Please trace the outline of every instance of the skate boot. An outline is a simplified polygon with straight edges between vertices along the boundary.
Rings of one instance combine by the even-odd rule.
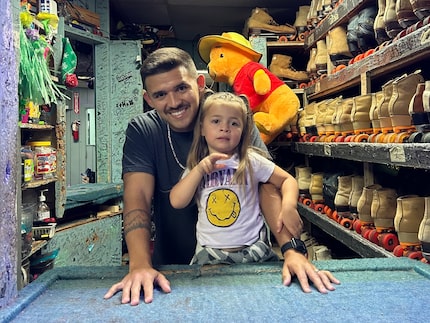
[[[423,259],[422,260],[423,262],[430,263],[430,197],[425,197],[425,204],[424,215],[419,227],[418,236],[419,239],[421,243]]]
[[[422,93],[423,107],[424,111],[429,115],[429,120],[430,118],[430,81],[425,81],[425,86],[423,94]]]
[[[411,117],[409,113],[409,105],[419,83],[424,82],[424,79],[421,74],[421,70],[418,70],[413,73],[406,75],[404,75],[393,82],[392,94],[388,106],[389,113],[395,136],[392,141],[388,138],[387,142],[397,142],[401,143],[406,141],[415,128],[412,124]]]
[[[333,123],[333,119],[336,117],[335,114],[338,108],[337,108],[342,102],[342,96],[339,96],[332,100],[327,104],[327,108],[324,120],[324,126],[326,134],[324,138],[325,143],[326,142],[332,142],[336,139],[335,132],[335,126]]]
[[[372,94],[366,94],[354,97],[353,100],[353,105],[351,113],[351,119],[354,131],[354,136],[351,141],[358,142],[367,142],[369,137],[373,132],[372,125],[370,117],[370,113],[372,106],[376,105],[376,101],[375,94],[371,93]]]
[[[328,109],[328,106],[333,99],[326,99],[321,102],[318,106],[316,118],[316,124],[318,135],[318,141],[322,142],[325,141],[326,134],[326,130],[325,126],[324,121],[326,117]]]
[[[369,115],[372,125],[372,133],[369,137],[367,142],[374,143],[375,143],[378,135],[382,132],[379,118],[379,114],[380,108],[384,100],[384,96],[383,91],[379,91],[375,93],[375,105],[372,105],[371,109],[370,110]]]
[[[309,188],[311,180],[311,174],[312,170],[311,167],[301,166],[296,166],[295,169],[296,179],[298,183],[299,193],[299,202],[306,204],[305,201],[311,201],[311,196],[309,190]],[[311,204],[309,203],[308,207]]]
[[[316,125],[316,110],[317,102],[312,102],[310,103],[304,107],[304,112],[302,116],[301,117],[302,121],[302,125],[304,129],[304,133],[302,136],[302,141],[309,142],[312,138],[314,138],[318,136]],[[312,139],[314,142],[315,140],[313,139]]]
[[[305,82],[309,80],[308,74],[304,71],[299,71],[295,70],[292,66],[292,57],[290,56],[279,54],[273,54],[271,63],[269,66],[269,70],[278,77],[282,79],[284,78],[300,82]]]
[[[340,115],[338,115],[338,122],[341,135],[336,138],[336,141],[341,142],[348,142],[352,140],[354,132],[351,116],[354,101],[353,98],[347,98],[342,101],[341,109],[340,111]]]
[[[311,206],[315,211],[323,213],[324,209],[323,188],[323,175],[322,171],[317,173],[312,173],[311,175],[311,179],[309,189],[309,191],[311,195],[312,202]]]
[[[361,53],[360,49],[358,45],[358,37],[357,32],[359,17],[358,13],[350,19],[347,26],[347,39],[348,47],[350,52],[354,57]]]
[[[309,11],[307,17],[307,22],[308,30],[310,31],[316,28],[316,27],[318,23],[318,15],[317,11],[318,1],[316,0],[312,0],[311,3]]]
[[[424,198],[416,195],[409,195],[405,196],[397,197],[397,205],[396,214],[394,220],[395,229],[397,233],[400,244],[394,248],[393,252],[395,256],[399,257],[403,256],[418,260],[422,258],[421,245],[418,235],[419,227],[424,215],[424,209],[425,207]]]
[[[351,192],[349,198],[349,206],[352,222],[348,227],[352,229],[356,230],[356,225],[361,226],[360,222],[358,220],[358,208],[357,210],[358,201],[361,197],[364,185],[364,176],[354,175],[351,180]]]
[[[352,56],[351,52],[350,52],[347,40],[347,34],[346,29],[342,26],[337,26],[329,31],[330,45],[327,49],[330,59],[334,66],[344,65],[346,66],[350,60]]]
[[[397,19],[400,26],[404,29],[414,24],[419,20],[418,18],[414,13],[410,0],[396,0],[396,4],[395,7]]]
[[[415,128],[415,132],[410,135],[407,141],[411,143],[426,142],[430,142],[430,123],[429,114],[424,111],[423,100],[423,95],[425,88],[425,83],[418,83],[416,91],[411,100],[409,106],[409,113],[412,119],[412,122]]]
[[[300,41],[304,41],[306,37],[308,29],[307,24],[307,18],[310,8],[310,6],[304,5],[303,6],[299,6],[299,10],[296,13],[296,17],[295,21],[293,25],[296,28],[297,32],[297,40]]]
[[[369,236],[369,240],[389,251],[392,251],[398,244],[398,238],[395,232],[394,225],[394,218],[396,214],[397,194],[395,190],[390,188],[381,188],[373,191],[373,197],[371,207],[371,215],[374,221],[375,229],[370,232]]]
[[[393,83],[395,79],[390,80],[382,86],[383,99],[378,109],[379,120],[381,131],[382,133],[376,136],[375,141],[379,143],[390,142],[386,138],[388,135],[393,133],[393,128],[391,122],[388,106],[391,98],[393,87]]]
[[[378,10],[374,23],[374,30],[375,38],[378,44],[379,45],[380,45],[389,40],[390,40],[390,38],[387,33],[385,27],[384,16],[386,4],[386,0],[378,0]]]
[[[348,175],[344,176],[338,176],[338,187],[335,198],[334,202],[335,206],[335,209],[337,213],[337,222],[346,228],[352,229],[352,221],[349,204],[349,197],[351,193],[352,187],[352,175]]]
[[[315,58],[315,62],[317,73],[317,75],[322,75],[327,73],[327,49],[326,42],[323,38],[322,40],[317,41],[317,53]]]
[[[371,215],[371,208],[373,197],[373,192],[377,189],[383,188],[378,184],[373,184],[368,186],[363,187],[362,193],[357,203],[357,209],[359,220],[359,226],[358,224],[354,227],[356,232],[360,233],[363,237],[369,240],[369,235],[371,231],[375,228],[374,225],[373,219]]]
[[[305,123],[306,111],[307,110],[303,109],[298,112],[298,122],[297,122],[299,133],[299,141],[301,142],[305,141],[306,132]]]
[[[288,24],[281,25],[276,22],[269,14],[266,8],[261,8],[255,7],[252,11],[251,17],[247,19],[246,28],[249,32],[258,34],[262,31],[264,31],[286,36],[294,39],[296,35],[296,31],[295,27]]]
[[[428,16],[430,16],[430,4],[428,0],[410,0],[410,1],[414,14],[421,20],[427,17]]]
[[[396,37],[399,32],[403,29],[400,25],[397,18],[396,11],[396,0],[386,0],[386,4],[385,8],[384,17],[383,16],[386,31],[387,35],[392,39]]]
[[[338,189],[338,177],[342,175],[342,173],[329,173],[324,175],[323,180],[323,198],[325,206],[324,213],[330,218],[336,221],[338,218],[335,203],[335,199]]]
[[[309,60],[307,64],[306,70],[310,78],[310,82],[309,85],[311,85],[315,80],[318,77],[317,70],[315,62],[315,60],[317,53],[317,48],[315,47],[313,47],[310,52],[310,55]]]
[[[375,6],[371,6],[364,9],[360,11],[359,15],[357,28],[358,46],[363,54],[370,49],[376,48],[377,44],[374,34],[374,30],[373,27],[377,12],[377,8]]]

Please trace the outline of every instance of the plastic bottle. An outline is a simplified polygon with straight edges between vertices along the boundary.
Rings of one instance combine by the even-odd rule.
[[[51,217],[50,215],[50,211],[49,207],[46,203],[46,198],[43,193],[45,191],[47,191],[47,189],[45,190],[41,190],[40,193],[37,211],[37,221],[42,221]]]

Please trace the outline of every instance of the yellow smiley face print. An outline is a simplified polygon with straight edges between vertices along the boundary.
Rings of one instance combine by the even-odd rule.
[[[227,189],[219,189],[209,194],[207,201],[206,211],[207,217],[209,222],[214,225],[220,227],[227,227],[233,224],[237,219],[240,213],[240,205],[239,200],[235,192],[231,190]]]

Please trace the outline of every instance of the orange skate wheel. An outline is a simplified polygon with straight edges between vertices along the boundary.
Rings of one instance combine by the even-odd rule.
[[[312,204],[312,200],[308,198],[304,198],[306,199],[303,199],[303,204],[310,207]]]
[[[319,137],[317,136],[311,136],[309,140],[309,142],[318,142]]]
[[[338,211],[333,211],[332,216],[331,218],[335,221],[338,222],[339,216],[337,212]]]
[[[364,227],[362,226],[361,230],[361,234],[363,237],[364,238],[370,241],[370,240],[369,236],[372,231],[373,230],[367,227],[362,228]]]
[[[395,140],[396,143],[402,143],[407,142],[408,138],[409,138],[410,134],[406,132],[402,132],[402,133],[397,134]]]
[[[345,141],[345,137],[341,135],[339,136],[338,136],[333,140],[336,142],[344,142]]]
[[[347,218],[342,218],[339,223],[344,227],[348,229],[352,229],[353,223],[353,221],[351,219]]]
[[[316,203],[313,208],[314,208],[314,210],[318,212],[323,213],[323,212],[325,205],[320,203]]]
[[[353,224],[353,230],[359,234],[361,234],[361,231],[362,227],[361,223],[359,219],[356,219]]]
[[[395,143],[396,141],[397,134],[395,133],[389,133],[385,135],[383,141],[385,143]]]
[[[369,138],[369,135],[367,134],[359,134],[354,137],[354,142],[367,142]]]
[[[278,40],[278,42],[287,42],[288,40],[289,39],[285,36],[280,36]]]
[[[376,229],[372,229],[370,232],[368,237],[369,241],[370,241],[378,245],[379,245],[379,241],[378,239],[379,233]]]
[[[354,142],[355,140],[354,141],[355,135],[350,135],[346,136],[346,137],[344,141],[347,142]]]
[[[393,233],[382,233],[384,234],[379,235],[378,240],[380,241],[380,245],[388,251],[393,251],[393,250],[399,243],[397,236]]]
[[[369,135],[367,142],[368,141],[370,143],[376,143],[377,141],[376,142],[377,136],[379,134],[373,134]]]
[[[420,260],[422,257],[422,252],[420,251],[408,251],[406,254],[407,257],[411,259]]]
[[[404,250],[402,246],[398,245],[393,249],[393,254],[397,257],[403,257],[404,253]]]

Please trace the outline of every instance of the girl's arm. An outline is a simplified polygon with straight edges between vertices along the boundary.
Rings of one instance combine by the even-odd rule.
[[[273,184],[280,190],[282,198],[281,211],[279,215],[276,227],[276,231],[279,232],[282,228],[282,224],[291,232],[293,232],[297,225],[297,223],[301,223],[300,215],[298,213],[297,208],[297,204],[299,192],[298,185],[296,179],[290,174],[278,166],[275,166],[275,168],[270,178],[269,177],[269,182]]]
[[[224,154],[213,153],[201,160],[197,166],[195,167],[173,187],[169,195],[171,206],[178,209],[186,207],[190,203],[194,196],[196,192],[197,188],[201,181],[204,175],[212,172],[213,170],[218,169],[224,166],[221,164],[216,164],[217,160],[229,158]]]

